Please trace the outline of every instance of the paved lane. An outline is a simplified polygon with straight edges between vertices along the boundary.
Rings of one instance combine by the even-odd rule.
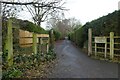
[[[52,78],[117,78],[118,76],[118,65],[116,63],[112,63],[105,61],[103,61],[92,59],[86,55],[86,54],[79,51],[75,46],[71,44],[71,42],[67,40],[65,40],[57,42],[55,46],[55,50],[57,54],[57,57],[58,63],[57,63],[52,71],[52,73],[47,77]]]

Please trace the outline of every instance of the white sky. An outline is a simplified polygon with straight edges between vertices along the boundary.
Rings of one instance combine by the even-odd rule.
[[[69,11],[65,12],[65,17],[68,18],[75,17],[75,18],[80,20],[80,22],[84,25],[86,22],[91,21],[98,18],[103,16],[104,15],[108,15],[106,14],[111,13],[115,11],[116,10],[118,10],[118,3],[120,0],[65,0],[66,4],[64,5],[67,9],[71,9]],[[23,19],[25,20],[26,19],[31,21],[31,16],[30,14],[25,12],[18,13],[20,14],[20,17],[18,18]],[[43,23],[42,26],[43,27],[45,28],[45,23]]]
[[[67,6],[65,7],[71,10],[67,13],[66,17],[74,17],[78,19],[80,19],[81,23],[84,24],[89,21],[96,19],[104,15],[108,15],[106,14],[111,13],[114,11],[118,9],[118,3],[120,0],[67,0],[68,3],[64,6]]]

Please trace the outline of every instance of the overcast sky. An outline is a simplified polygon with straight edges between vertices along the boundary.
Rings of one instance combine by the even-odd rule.
[[[74,17],[77,19],[79,19],[82,24],[84,25],[86,22],[91,21],[98,18],[103,16],[104,15],[108,15],[106,14],[111,13],[115,11],[116,10],[118,10],[118,3],[120,0],[65,0],[66,4],[64,5],[67,9],[71,9],[69,11],[65,12],[65,18],[69,18]],[[31,20],[31,18],[30,14],[25,12],[18,13],[20,14],[20,17],[18,18],[23,19]],[[42,27],[44,27],[45,29],[45,24],[43,22]]]
[[[94,19],[98,18],[104,15],[108,15],[106,14],[111,13],[114,11],[118,9],[118,4],[119,0],[67,0],[68,3],[64,6],[67,6],[65,7],[71,10],[66,14],[66,17],[74,17],[81,20],[82,24],[84,24],[88,21],[90,21]]]

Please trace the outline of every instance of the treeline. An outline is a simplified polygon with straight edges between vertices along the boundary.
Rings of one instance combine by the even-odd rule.
[[[86,45],[87,45],[88,35],[88,29],[91,28],[92,28],[93,37],[94,36],[109,36],[110,31],[111,32],[113,32],[116,34],[114,35],[119,35],[120,37],[120,31],[118,30],[120,30],[119,26],[120,20],[120,9],[119,11],[115,11],[112,13],[107,14],[109,15],[104,16],[90,22],[88,22],[84,25],[76,30],[69,34],[69,39],[71,40],[81,48],[83,48],[85,44]]]

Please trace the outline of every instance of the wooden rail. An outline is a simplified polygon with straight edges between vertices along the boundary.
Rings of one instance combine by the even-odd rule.
[[[30,44],[34,44],[33,43],[35,40],[35,39],[32,38],[36,36],[34,35],[36,35],[37,39],[36,39],[36,43],[39,43],[39,38],[45,38],[49,38],[49,35],[48,34],[35,34],[33,33],[28,31],[20,30],[19,31],[19,43],[21,47],[28,47],[33,46]],[[44,42],[46,41],[42,39],[42,42]],[[49,42],[48,39],[47,40],[47,44]]]
[[[117,42],[116,39],[120,39],[120,36],[114,36],[114,32],[110,32],[110,36],[105,36],[101,37],[103,36],[98,37],[100,36],[91,37],[92,33],[91,34],[92,29],[89,33],[88,31],[89,35],[88,38],[92,38],[88,40],[88,44],[88,50],[89,48],[88,53],[88,55],[91,51],[93,55],[93,52],[96,57],[98,54],[104,55],[104,58],[109,58],[107,57],[108,55],[110,59],[114,59],[115,56],[120,56],[120,47],[118,46],[119,47],[115,47],[116,45],[120,45],[120,42]],[[91,46],[89,46],[91,43],[92,47],[92,50],[91,48],[90,50]],[[89,41],[90,40],[95,40],[91,42],[92,41]],[[102,43],[102,44],[100,47],[99,45]],[[118,51],[117,52],[117,53],[114,52]],[[94,47],[93,45],[94,43]]]
[[[19,42],[22,47],[24,46],[25,47],[32,46],[33,49],[32,50],[35,55],[38,51],[38,47],[40,49],[38,46],[39,43],[39,46],[42,42],[43,44],[43,39],[41,38],[47,38],[48,41],[46,41],[47,45],[45,46],[47,47],[46,51],[48,52],[49,48],[49,35],[47,34],[39,34],[31,32],[20,30],[19,35]],[[8,62],[8,66],[12,66],[13,64],[13,45],[14,47],[13,41],[14,37],[13,39],[13,26],[12,21],[10,18],[7,23],[7,40],[6,38],[4,50],[7,51],[8,51],[7,62]]]

